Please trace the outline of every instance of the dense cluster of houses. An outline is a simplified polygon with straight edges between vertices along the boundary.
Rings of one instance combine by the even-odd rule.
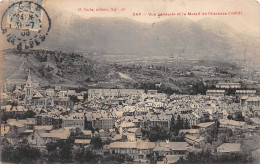
[[[11,143],[15,143],[18,138],[25,137],[32,146],[43,148],[50,142],[55,142],[59,140],[67,140],[72,133],[79,132],[83,134],[83,138],[75,139],[74,145],[80,147],[87,148],[93,136],[98,136],[104,141],[112,141],[106,147],[111,154],[129,154],[137,163],[150,163],[151,161],[159,163],[176,163],[180,157],[184,156],[187,152],[203,148],[206,142],[205,133],[214,130],[216,128],[216,120],[219,120],[219,128],[227,128],[233,131],[250,132],[255,132],[260,126],[259,113],[260,109],[259,96],[256,96],[254,91],[238,91],[235,93],[242,94],[240,103],[232,103],[232,97],[221,95],[226,91],[208,91],[206,95],[178,95],[176,94],[169,96],[163,93],[159,93],[155,90],[117,89],[89,89],[88,92],[82,92],[78,93],[74,90],[61,90],[61,88],[43,90],[33,88],[32,79],[29,73],[28,80],[24,88],[19,86],[11,92],[4,91],[1,95],[2,104],[1,109],[4,113],[23,114],[30,110],[36,113],[35,118],[17,119],[8,119],[5,123],[1,123],[1,135]],[[143,139],[142,133],[142,129],[148,129],[156,126],[167,131],[170,130],[172,116],[176,121],[178,117],[187,121],[190,128],[180,130],[178,134],[184,134],[186,142],[173,142],[165,141],[151,142]],[[240,152],[240,143],[225,143],[217,148],[218,152]],[[232,87],[241,87],[238,84],[222,83],[217,85],[221,88]],[[248,119],[248,121],[238,121],[234,120],[239,114]],[[78,100],[76,103],[71,100],[70,96],[75,96]],[[15,98],[16,105],[10,104]],[[87,99],[83,98],[86,93],[88,94]],[[251,96],[245,97],[247,92]]]

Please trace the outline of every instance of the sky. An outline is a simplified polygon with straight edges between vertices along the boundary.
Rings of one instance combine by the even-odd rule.
[[[204,18],[210,18],[218,20],[226,23],[238,32],[241,32],[252,36],[259,37],[260,35],[260,3],[255,0],[220,0],[222,1],[214,0],[61,0],[47,0],[45,6],[51,5],[51,6],[71,12],[84,18],[99,17],[124,17],[132,19],[141,22],[148,23],[152,23],[157,22],[168,19],[172,17],[178,17],[176,16],[164,16],[160,17],[156,16],[148,16],[148,13],[172,13],[203,12],[207,13],[210,12],[242,12],[242,15],[232,15],[218,16],[210,15],[204,16],[200,15],[194,16],[182,16],[194,21],[197,21]],[[103,12],[79,11],[78,12],[79,8],[84,9],[108,8],[109,9],[114,8],[121,9],[125,9],[125,11],[121,11],[113,12],[115,11]],[[133,13],[141,13],[146,15],[137,16],[133,16]]]

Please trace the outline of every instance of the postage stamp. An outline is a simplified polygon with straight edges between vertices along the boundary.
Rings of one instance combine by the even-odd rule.
[[[14,0],[10,2],[9,6],[4,13],[1,20],[1,32],[5,35],[8,42],[17,47],[17,49],[28,49],[38,45],[45,40],[51,27],[51,20],[46,10],[42,6],[44,0],[22,0],[16,1]]]
[[[42,0],[36,0],[36,3],[32,3],[32,1],[19,1],[18,3],[14,1],[10,2],[10,6],[13,6],[9,9],[8,13],[6,25],[6,28],[28,29],[31,30],[39,30],[41,24],[40,24],[42,13],[43,12],[40,6],[42,6]]]

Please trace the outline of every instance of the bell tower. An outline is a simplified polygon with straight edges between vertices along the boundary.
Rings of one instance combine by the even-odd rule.
[[[25,87],[26,92],[25,97],[26,102],[24,103],[29,104],[29,102],[32,98],[33,94],[33,89],[32,80],[30,72],[30,68],[29,71],[29,72],[27,81]]]

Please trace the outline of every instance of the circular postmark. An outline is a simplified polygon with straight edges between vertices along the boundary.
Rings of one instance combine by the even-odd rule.
[[[40,45],[40,43],[44,41],[50,30],[51,26],[51,20],[48,14],[44,8],[38,3],[30,1],[20,1],[12,4],[7,8],[2,17],[1,22],[1,29],[2,33],[6,38],[8,42],[17,47],[18,50],[29,49],[34,47]],[[38,0],[39,3],[43,0]]]

